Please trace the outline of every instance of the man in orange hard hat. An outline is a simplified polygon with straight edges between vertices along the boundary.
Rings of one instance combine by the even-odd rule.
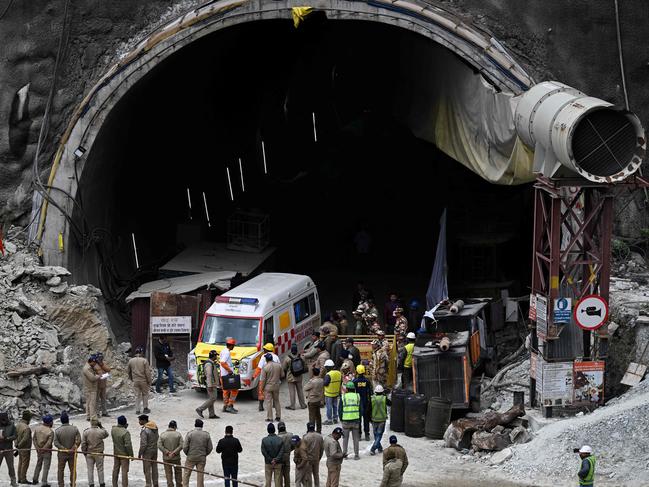
[[[238,389],[224,389],[223,377],[234,374],[234,370],[232,362],[231,353],[236,344],[236,340],[232,337],[226,338],[226,348],[222,349],[219,355],[220,372],[221,380],[221,385],[223,393],[223,412],[234,413],[239,412],[234,407],[235,402],[238,394]]]

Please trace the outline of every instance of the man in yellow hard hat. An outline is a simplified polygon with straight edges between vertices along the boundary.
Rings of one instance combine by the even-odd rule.
[[[362,421],[365,441],[370,441],[371,407],[371,401],[372,385],[369,379],[365,377],[366,370],[364,364],[359,364],[356,368],[357,377],[353,381],[355,385],[356,393],[360,396],[361,414],[361,420],[359,423],[359,433]]]
[[[273,343],[267,342],[262,348],[263,354],[259,361],[256,369],[253,375],[253,379],[257,378],[261,373],[263,369],[267,362],[266,358],[266,354],[270,353],[272,356],[272,361],[281,364],[279,357],[274,353],[275,347]],[[264,411],[264,394],[262,386],[260,381],[258,385],[257,392],[259,403],[259,411]]]

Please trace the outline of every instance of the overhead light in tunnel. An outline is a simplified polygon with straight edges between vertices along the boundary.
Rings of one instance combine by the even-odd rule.
[[[234,201],[233,192],[230,174],[229,167],[226,166],[227,179],[228,183],[229,190],[231,199],[231,201]]]
[[[240,174],[241,180],[242,192],[245,192],[244,177],[243,178],[242,163],[242,159],[240,158],[238,158]]]
[[[267,174],[267,166],[266,157],[265,144],[263,140],[261,141],[262,153],[264,168],[264,174]]]
[[[208,207],[207,205],[205,192],[202,192],[202,193],[204,204],[206,215],[208,226],[209,227],[211,228],[211,224],[209,214]]]
[[[74,152],[74,156],[78,159],[79,159],[85,154],[86,150],[83,146],[79,146]]]
[[[132,241],[134,253],[135,261],[136,265],[136,269],[140,269],[138,254],[137,250],[135,236],[133,232],[132,234]]]
[[[191,189],[187,188],[187,195],[189,211],[189,219],[192,220],[192,206],[191,199],[190,190]]]
[[[316,123],[316,119],[315,114],[313,111],[312,113],[313,129],[314,141],[317,142],[317,136]]]

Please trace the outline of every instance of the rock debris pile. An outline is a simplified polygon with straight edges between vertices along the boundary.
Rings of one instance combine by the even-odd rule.
[[[107,395],[110,405],[127,403],[129,398],[124,387],[127,355],[130,345],[125,344],[115,347],[104,318],[100,290],[90,285],[73,285],[68,282],[70,274],[66,268],[42,265],[36,253],[36,249],[25,244],[18,228],[11,228],[5,242],[5,256],[0,255],[0,410],[7,411],[15,418],[25,407],[37,413],[47,412],[56,414],[65,409],[81,409],[82,397],[81,369],[90,353],[102,352],[108,365],[113,368],[108,385]]]

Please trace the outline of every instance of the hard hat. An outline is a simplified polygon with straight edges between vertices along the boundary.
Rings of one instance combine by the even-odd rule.
[[[332,359],[327,359],[324,364],[325,367],[334,367],[335,365]]]
[[[416,339],[416,336],[414,332],[410,332],[407,334],[407,338],[410,339]]]
[[[382,385],[381,384],[377,384],[374,389],[374,392],[378,394],[383,393],[384,391],[384,389]]]
[[[274,345],[271,343],[266,343],[263,347],[263,349],[267,351],[272,352],[274,351]]]
[[[236,345],[236,340],[234,338],[230,337],[228,339],[227,337],[226,344],[229,345]]]
[[[592,454],[592,452],[593,452],[591,447],[587,445],[585,445],[580,448],[579,453],[585,453]]]
[[[360,364],[356,366],[356,370],[357,374],[365,374],[365,369],[364,365]]]

